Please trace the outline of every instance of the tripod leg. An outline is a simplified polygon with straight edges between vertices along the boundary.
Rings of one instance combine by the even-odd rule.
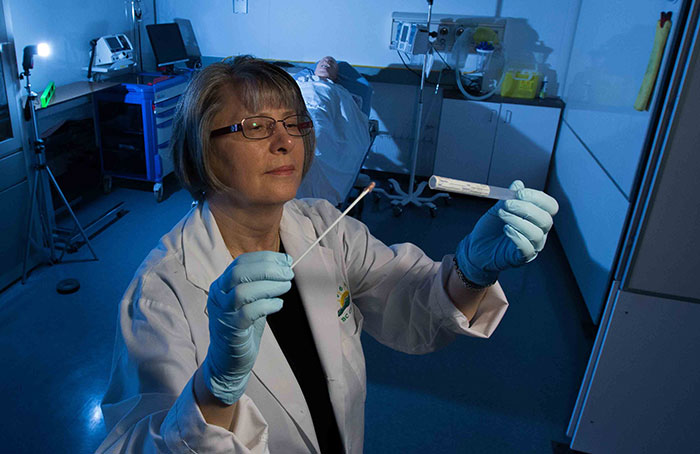
[[[73,219],[77,228],[79,229],[83,237],[95,260],[99,260],[93,248],[87,235],[68,202],[60,188],[49,167],[47,165],[45,168],[54,186],[61,198],[63,202]]]
[[[33,216],[36,199],[37,191],[38,179],[39,177],[38,172],[35,172],[33,185],[31,195],[31,201],[29,209],[27,227],[26,231],[27,237],[26,241],[22,277],[22,284],[26,283],[27,267],[29,257],[31,240],[32,230]]]
[[[41,228],[43,238],[48,249],[48,261],[52,264],[57,262],[54,235],[55,214],[53,211],[53,205],[48,177],[43,171],[46,167],[39,167],[36,172],[39,183],[38,184],[36,200],[39,207],[38,210],[39,224]]]

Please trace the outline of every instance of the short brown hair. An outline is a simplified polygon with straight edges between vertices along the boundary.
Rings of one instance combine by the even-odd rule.
[[[173,122],[171,148],[175,172],[182,185],[190,192],[195,200],[202,201],[208,192],[225,190],[226,186],[216,177],[210,165],[212,149],[210,134],[214,118],[223,108],[223,90],[230,89],[235,90],[244,106],[249,112],[257,112],[265,108],[288,108],[299,114],[309,115],[299,87],[293,78],[283,69],[271,63],[248,56],[240,56],[230,61],[215,63],[206,67],[193,78],[179,100]],[[304,164],[302,176],[306,175],[314,156],[315,136],[313,132],[303,137],[304,149]]]

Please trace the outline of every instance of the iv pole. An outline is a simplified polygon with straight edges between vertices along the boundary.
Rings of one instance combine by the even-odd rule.
[[[404,192],[400,187],[399,183],[393,178],[388,180],[397,194],[389,194],[384,190],[376,187],[375,192],[385,196],[391,200],[394,215],[399,216],[402,212],[404,207],[410,203],[418,207],[427,206],[430,210],[431,216],[435,217],[437,214],[437,206],[432,202],[437,199],[444,197],[449,200],[450,196],[446,193],[440,193],[436,194],[431,197],[419,197],[427,185],[427,182],[422,182],[414,189],[415,176],[418,152],[420,147],[425,76],[427,61],[427,53],[423,59],[418,105],[418,109],[416,118],[415,135],[412,152],[412,161],[409,184],[407,192]],[[427,32],[430,40],[430,25],[432,13],[433,0],[427,0],[428,6]]]
[[[138,72],[143,72],[142,44],[141,41],[141,25],[143,17],[143,11],[141,6],[142,0],[127,0],[127,6],[126,13],[127,19],[132,25],[132,30],[134,42],[138,41]]]

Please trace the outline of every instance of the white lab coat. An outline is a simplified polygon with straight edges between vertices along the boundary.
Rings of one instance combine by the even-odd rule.
[[[256,363],[229,430],[206,423],[194,399],[192,375],[206,357],[209,339],[206,305],[209,286],[232,261],[207,202],[191,210],[160,242],[141,265],[122,299],[110,383],[101,405],[109,434],[97,452],[139,453],[143,452],[208,453],[318,453],[318,446],[310,414],[300,388],[271,330],[265,328]],[[359,337],[362,329],[392,348],[410,353],[426,353],[449,343],[457,333],[489,338],[508,305],[500,286],[491,286],[471,324],[453,305],[443,288],[452,266],[451,256],[435,263],[413,244],[402,244],[388,247],[373,237],[362,223],[347,216],[295,269],[295,278],[327,379],[329,395],[347,454],[363,452],[364,408],[366,392],[365,362]],[[288,254],[297,258],[340,213],[325,200],[291,200],[285,205],[281,225],[281,238]],[[351,302],[341,312],[341,305],[349,289]]]

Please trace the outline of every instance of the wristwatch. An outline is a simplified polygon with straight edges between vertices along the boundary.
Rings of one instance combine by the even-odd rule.
[[[466,288],[473,290],[482,290],[495,284],[496,281],[486,285],[480,285],[475,283],[468,279],[460,269],[457,261],[456,257],[453,257],[453,261],[455,268],[457,274],[462,282]]]

